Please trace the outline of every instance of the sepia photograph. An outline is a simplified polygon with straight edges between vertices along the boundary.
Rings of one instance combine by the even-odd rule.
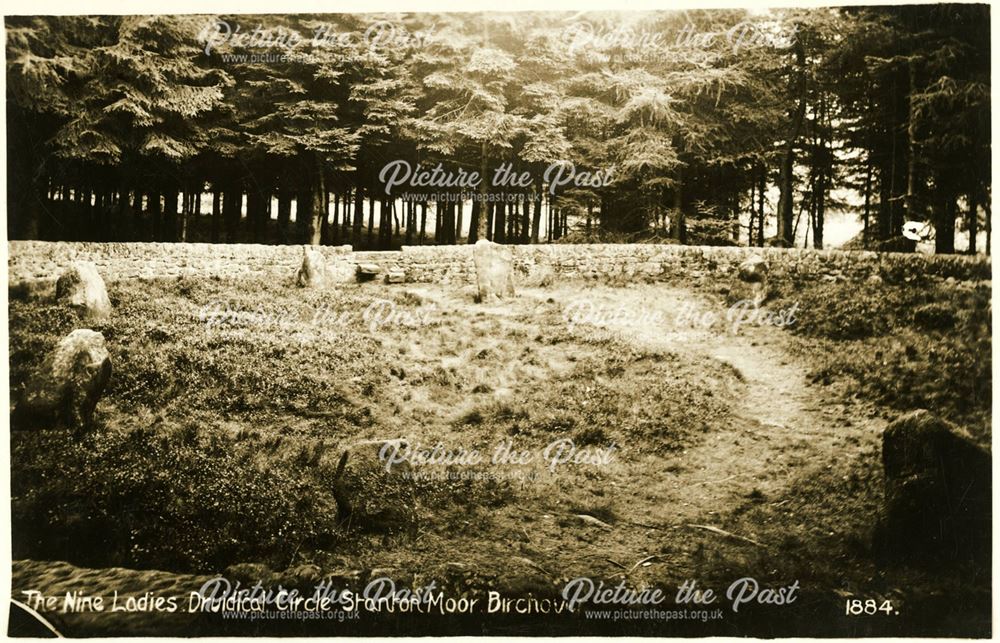
[[[46,8],[22,2],[4,9],[8,419],[4,635],[15,638],[174,637],[908,637],[992,637],[991,5],[972,3],[795,5],[681,3],[442,5],[402,1],[389,12],[359,4],[223,13],[154,5]]]

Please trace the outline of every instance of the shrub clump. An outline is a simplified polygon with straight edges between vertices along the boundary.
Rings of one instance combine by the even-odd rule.
[[[302,471],[272,458],[267,467],[258,466],[253,455],[260,447],[216,435],[204,436],[194,427],[171,431],[146,428],[91,435],[79,442],[71,442],[61,432],[15,433],[12,457],[12,512],[14,557],[61,559],[89,566],[122,566],[211,573],[239,560],[266,560],[284,564],[298,544],[336,529],[336,505],[331,494]]]

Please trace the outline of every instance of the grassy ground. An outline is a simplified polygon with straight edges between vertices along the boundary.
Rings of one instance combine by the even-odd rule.
[[[798,324],[788,328],[799,336],[819,340],[807,348],[811,353],[811,380],[823,384],[838,380],[849,383],[850,394],[883,404],[889,413],[924,407],[965,428],[984,445],[990,445],[991,405],[991,288],[989,282],[945,282],[929,279],[904,285],[827,283],[785,284],[773,306],[799,304]]]
[[[881,498],[880,436],[885,412],[930,402],[983,437],[989,426],[988,288],[965,290],[942,285],[921,295],[882,285],[857,308],[838,308],[846,287],[784,284],[770,307],[787,308],[798,298],[797,323],[785,329],[747,324],[736,331],[727,322],[720,292],[657,284],[611,287],[572,284],[523,291],[512,304],[472,305],[472,291],[452,287],[352,285],[317,293],[270,281],[183,280],[111,284],[115,316],[103,328],[114,366],[111,386],[96,413],[97,431],[77,444],[58,432],[12,433],[14,557],[68,560],[81,565],[214,573],[240,562],[262,562],[277,570],[310,562],[324,570],[383,569],[396,578],[550,595],[578,575],[672,588],[690,577],[719,590],[746,574],[774,586],[798,581],[819,612],[842,613],[845,596],[892,598],[907,609],[910,622],[952,633],[989,599],[989,577],[971,570],[883,570],[870,556],[868,543]],[[355,477],[350,497],[411,507],[389,520],[339,515],[335,491],[339,456],[358,441],[402,437],[420,445],[491,452],[503,441],[536,455],[530,465],[477,465],[425,468],[432,476],[396,488],[377,477]],[[40,358],[75,324],[65,311],[45,302],[12,300],[10,312],[11,383],[13,395]],[[567,464],[549,471],[538,455],[560,437],[595,452],[616,445],[609,465]],[[603,325],[567,323],[567,314],[584,299],[602,311],[638,311],[640,318],[618,315]]]

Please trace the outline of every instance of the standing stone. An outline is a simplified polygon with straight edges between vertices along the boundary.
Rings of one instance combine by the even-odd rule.
[[[924,564],[962,559],[984,562],[989,554],[991,527],[991,457],[988,451],[978,446],[966,432],[924,410],[917,410],[895,420],[884,430],[882,456],[885,478],[885,497],[884,518],[880,530],[876,532],[876,550],[912,564]]]
[[[112,367],[103,334],[87,329],[77,329],[61,340],[53,351],[29,380],[13,413],[12,428],[19,430],[35,428],[68,428],[78,430],[88,427],[94,410],[111,376]]]
[[[731,284],[727,299],[728,304],[733,304],[743,301],[750,301],[755,308],[760,306],[766,299],[768,295],[768,278],[769,268],[765,259],[759,255],[754,254],[738,266],[736,277]]]
[[[740,264],[738,268],[738,275],[740,279],[746,282],[761,282],[766,281],[768,274],[768,265],[765,259],[759,255],[754,254],[750,257]]]
[[[321,253],[306,246],[304,249],[302,264],[297,274],[296,282],[299,287],[321,287],[325,282],[326,272],[326,268],[323,256]]]
[[[473,250],[479,298],[479,302],[487,302],[498,298],[513,297],[515,293],[513,279],[513,254],[510,247],[480,239],[476,243]]]
[[[56,283],[56,301],[67,301],[72,308],[77,311],[81,319],[92,322],[99,322],[107,320],[110,316],[112,309],[104,281],[92,262],[76,261],[65,271],[61,274]]]
[[[415,501],[408,442],[403,439],[379,440],[362,440],[350,445],[341,456],[334,485],[334,493],[338,506],[338,514],[343,521],[364,531],[386,533],[412,530],[416,524]]]
[[[356,281],[356,265],[342,256],[335,256],[327,265],[327,272],[326,277],[333,283],[352,283]]]

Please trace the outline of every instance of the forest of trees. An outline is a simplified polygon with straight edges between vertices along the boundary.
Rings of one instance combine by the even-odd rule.
[[[401,244],[474,242],[483,236],[502,243],[535,243],[562,239],[668,240],[684,243],[792,245],[803,227],[822,248],[825,215],[835,209],[855,211],[863,226],[863,247],[896,250],[904,221],[928,222],[937,252],[955,252],[956,227],[967,229],[973,253],[979,229],[990,229],[990,14],[988,5],[938,5],[851,8],[568,14],[547,12],[188,16],[7,17],[8,238],[352,244],[356,248],[389,248]],[[488,199],[498,188],[483,181],[473,195],[437,204],[386,196],[378,174],[387,163],[395,160],[489,175],[502,164],[534,178],[528,186],[499,189],[522,199]],[[571,163],[578,172],[614,171],[614,181],[602,186],[546,185],[543,173],[552,163]],[[850,204],[837,199],[847,190],[859,197]]]

